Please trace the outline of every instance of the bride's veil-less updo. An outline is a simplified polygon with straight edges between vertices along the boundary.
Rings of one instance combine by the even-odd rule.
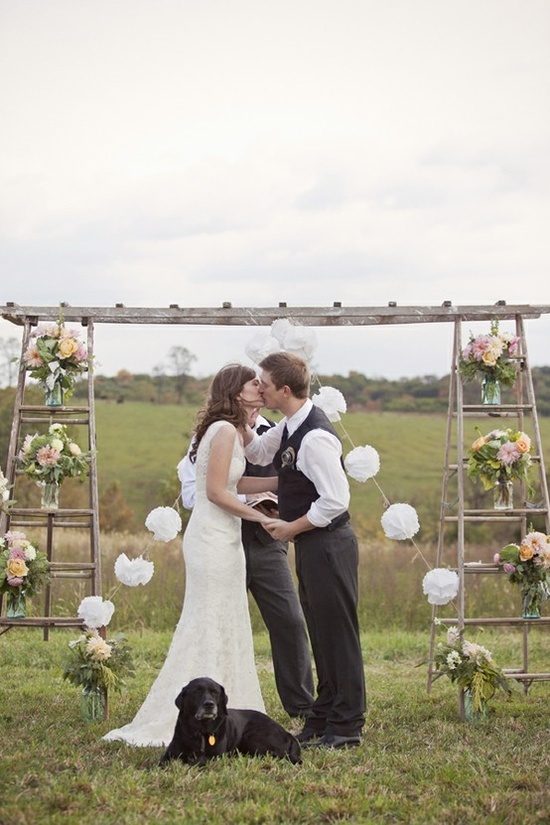
[[[193,445],[189,455],[191,461],[195,461],[197,450],[201,441],[209,426],[215,421],[224,420],[239,428],[244,428],[248,420],[248,413],[237,399],[245,384],[256,377],[256,372],[252,368],[238,364],[231,364],[222,368],[215,376],[210,387],[206,407],[199,412]]]

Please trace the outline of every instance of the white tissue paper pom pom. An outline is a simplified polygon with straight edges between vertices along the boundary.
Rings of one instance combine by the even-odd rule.
[[[340,420],[339,412],[346,412],[347,408],[346,400],[341,392],[335,388],[324,386],[312,397],[312,402],[324,412],[332,423]]]
[[[315,333],[313,329],[307,327],[290,325],[283,338],[282,345],[285,351],[295,355],[309,362],[315,351],[317,346],[317,341]]]
[[[417,533],[420,527],[416,510],[410,505],[403,503],[391,504],[384,513],[381,519],[381,523],[386,536],[391,539],[399,540],[410,539]]]
[[[271,335],[263,330],[254,335],[245,347],[245,353],[251,360],[254,364],[258,364],[268,355],[274,352],[278,352],[281,348],[279,342]]]
[[[273,322],[270,329],[270,335],[278,341],[282,347],[285,335],[290,327],[292,326],[291,322],[288,319],[284,318],[283,319],[279,319]]]
[[[182,522],[179,513],[172,507],[165,506],[153,509],[148,515],[145,522],[145,526],[153,533],[154,540],[166,542],[170,541],[176,537],[182,527]]]
[[[378,474],[380,467],[380,458],[376,449],[369,445],[354,448],[344,459],[344,464],[346,471],[350,477],[360,482],[364,482]]]
[[[115,574],[119,581],[126,586],[133,587],[140,585],[146,585],[151,579],[154,573],[154,564],[140,556],[133,559],[128,558],[126,554],[122,552],[115,561],[114,570]]]
[[[459,587],[459,581],[457,573],[445,568],[437,568],[428,572],[423,579],[423,592],[428,598],[428,602],[433,605],[444,605],[448,603],[457,595]]]
[[[103,600],[101,596],[90,596],[84,598],[79,605],[77,613],[78,617],[82,619],[87,627],[93,629],[108,625],[115,610],[114,604],[108,600]]]

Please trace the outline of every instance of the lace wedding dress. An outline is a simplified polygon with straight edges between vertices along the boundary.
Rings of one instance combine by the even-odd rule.
[[[253,643],[245,581],[245,559],[241,541],[241,523],[239,518],[226,512],[208,500],[206,494],[206,472],[212,438],[220,427],[232,425],[219,420],[209,427],[199,446],[196,462],[196,502],[183,538],[183,551],[186,573],[186,585],[183,609],[164,664],[148,695],[132,722],[107,734],[103,739],[124,741],[137,746],[167,746],[172,738],[178,711],[174,702],[182,687],[195,677],[209,676],[224,686],[230,707],[265,710],[254,662]],[[228,489],[236,494],[236,486],[244,471],[244,455],[240,440],[236,436],[229,473]]]

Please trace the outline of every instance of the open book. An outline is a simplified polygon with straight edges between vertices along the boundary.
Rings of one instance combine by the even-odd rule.
[[[263,493],[265,494],[260,494],[251,499],[246,502],[248,506],[258,509],[265,514],[270,516],[277,517],[278,511],[278,498],[271,493]]]

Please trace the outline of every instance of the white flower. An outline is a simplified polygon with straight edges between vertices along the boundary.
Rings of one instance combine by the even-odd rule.
[[[25,559],[28,561],[32,561],[36,559],[36,550],[33,545],[28,542],[24,542],[24,548]]]
[[[56,451],[60,452],[64,449],[63,448],[64,445],[62,440],[57,438],[53,438],[50,443],[51,448]]]
[[[391,539],[400,540],[409,539],[417,533],[420,527],[416,510],[410,505],[403,503],[398,503],[390,505],[381,518],[381,523],[386,536]]]
[[[254,364],[258,364],[269,354],[280,351],[280,346],[277,340],[268,333],[264,331],[259,331],[245,347],[245,354],[251,359]]]
[[[154,572],[154,564],[140,556],[134,559],[129,559],[124,552],[117,557],[114,567],[115,574],[121,583],[128,586],[133,587],[140,585],[146,585],[152,577]]]
[[[86,652],[91,658],[97,661],[104,661],[110,658],[112,653],[112,646],[107,643],[102,637],[93,635],[88,641],[86,645]]]
[[[339,412],[346,412],[347,408],[346,400],[341,392],[333,387],[323,386],[312,398],[312,402],[324,412],[332,423],[340,420]]]
[[[344,460],[345,469],[350,477],[360,482],[364,482],[373,477],[379,472],[380,466],[380,458],[376,449],[369,445],[355,448],[348,454]]]
[[[459,581],[457,573],[446,568],[435,568],[428,572],[423,579],[423,592],[428,598],[429,603],[435,605],[443,605],[448,603],[457,595],[459,586]]]
[[[448,645],[452,646],[460,642],[460,633],[457,627],[449,627],[446,634],[446,639]]]
[[[180,515],[174,508],[165,506],[153,509],[148,515],[145,522],[145,526],[153,533],[154,540],[168,542],[176,537],[182,527],[182,523]]]
[[[82,619],[87,627],[92,628],[97,628],[108,625],[111,619],[115,609],[114,604],[108,600],[103,600],[101,596],[90,596],[84,598],[80,604],[77,613],[78,617]]]
[[[76,443],[71,441],[70,443],[69,441],[68,447],[70,452],[73,456],[77,456],[81,455],[81,450],[80,446]]]
[[[451,651],[447,656],[446,660],[449,670],[455,670],[457,666],[461,664],[461,659],[460,654],[456,651]]]

